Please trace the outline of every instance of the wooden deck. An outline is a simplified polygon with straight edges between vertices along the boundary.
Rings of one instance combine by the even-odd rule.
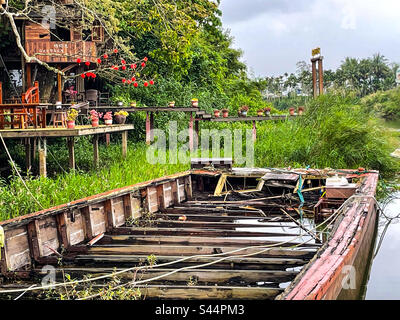
[[[10,129],[0,130],[0,134],[5,138],[32,138],[39,137],[44,138],[67,137],[75,137],[92,135],[103,134],[108,134],[132,130],[134,129],[134,124],[127,124],[121,125],[117,124],[115,125],[101,125],[98,127],[92,127],[91,125],[83,126],[76,126],[75,129],[59,128],[52,128],[52,127],[33,129],[34,128],[22,129]]]

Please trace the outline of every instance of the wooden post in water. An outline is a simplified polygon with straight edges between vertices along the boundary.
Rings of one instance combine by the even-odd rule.
[[[74,137],[67,137],[67,142],[69,154],[69,167],[71,170],[75,170],[75,160],[74,145],[75,141]]]
[[[99,138],[97,134],[96,133],[93,137],[93,152],[94,166],[97,168],[99,165],[99,146],[98,141],[99,143]]]

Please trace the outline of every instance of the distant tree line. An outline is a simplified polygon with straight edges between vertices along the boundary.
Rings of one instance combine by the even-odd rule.
[[[330,70],[324,70],[324,83],[326,91],[339,90],[346,90],[356,92],[360,98],[378,91],[390,90],[396,86],[395,79],[396,72],[400,66],[398,63],[391,63],[382,55],[378,53],[369,58],[360,59],[347,57],[336,71]],[[288,73],[275,77],[268,77],[258,80],[259,85],[267,97],[275,98],[285,96],[312,95],[312,80],[311,65],[304,61],[297,62],[297,72],[289,74]]]

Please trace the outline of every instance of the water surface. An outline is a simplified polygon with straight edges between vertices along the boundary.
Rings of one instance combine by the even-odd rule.
[[[371,299],[387,300],[400,299],[400,219],[394,219],[388,226],[380,248],[377,255],[373,261],[369,281],[367,287],[366,299],[370,300]],[[399,198],[389,204],[385,213],[388,217],[394,217],[400,213],[400,192],[395,195]],[[388,221],[382,214],[379,219],[377,245],[378,244],[383,232]]]

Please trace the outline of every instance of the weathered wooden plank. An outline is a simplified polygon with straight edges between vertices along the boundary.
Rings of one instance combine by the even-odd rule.
[[[226,300],[233,299],[273,299],[278,295],[283,292],[283,289],[277,288],[259,288],[243,287],[197,286],[196,287],[190,286],[156,286],[150,285],[144,287],[138,286],[144,296],[148,298],[167,299],[222,299]]]
[[[247,223],[240,223],[218,222],[194,221],[165,220],[161,219],[158,219],[151,224],[154,226],[165,228],[197,228],[216,229],[220,229],[235,230],[241,228],[291,228],[298,228],[294,225],[291,225],[287,223],[281,224],[270,222],[257,223],[253,224]]]
[[[198,229],[192,228],[184,229],[186,228],[156,228],[126,227],[118,227],[113,230],[112,234],[139,235],[177,235],[175,234],[191,236],[216,237],[295,237],[299,235],[294,233],[262,232],[227,230]]]
[[[10,270],[12,271],[20,268],[30,264],[31,262],[31,258],[30,247],[28,238],[27,227],[19,227],[14,229],[5,231],[5,236],[6,242],[4,250],[6,255],[6,270]]]
[[[306,243],[304,244],[292,241],[281,244],[277,241],[246,239],[239,239],[219,237],[203,237],[181,236],[177,235],[171,236],[162,236],[158,235],[154,236],[143,236],[121,235],[105,235],[101,243],[130,244],[139,244],[143,245],[158,244],[178,244],[182,246],[191,245],[208,245],[231,246],[235,247],[238,246],[261,246],[274,245],[280,247],[290,247],[295,246],[298,248],[319,248],[321,244]]]
[[[285,216],[281,217],[271,217],[249,216],[237,216],[231,215],[233,216],[227,215],[228,216],[218,215],[194,214],[184,214],[188,220],[193,221],[204,221],[202,222],[211,221],[229,221],[248,220],[246,221],[252,220],[262,222],[270,222],[268,221],[277,222],[290,222],[291,220]],[[153,216],[157,219],[163,219],[178,220],[183,214],[174,214],[157,213]]]
[[[227,257],[222,261],[219,260],[223,257],[212,257],[200,256],[198,257],[191,257],[184,261],[174,263],[175,267],[179,266],[200,265],[211,263],[209,266],[205,266],[206,268],[229,269],[243,269],[266,270],[282,270],[288,268],[300,267],[304,265],[308,262],[302,259],[288,258],[255,258]],[[75,259],[75,263],[88,265],[89,264],[99,264],[116,266],[119,265],[127,265],[147,263],[148,255],[97,255],[91,254],[89,255],[77,255]],[[182,259],[182,256],[157,256],[157,264],[162,264],[177,261]]]
[[[124,211],[124,214],[125,220],[131,219],[133,215],[132,204],[132,197],[130,193],[123,196]]]
[[[60,244],[66,249],[69,247],[69,243],[67,229],[67,222],[66,213],[64,212],[57,215],[56,218],[57,227],[59,239]]]
[[[40,235],[39,222],[40,221],[37,220],[33,221],[27,225],[28,242],[29,244],[30,252],[32,259],[37,260],[41,255],[42,250],[41,247]]]
[[[262,248],[251,248],[245,249],[235,252],[231,252],[240,249],[240,247],[207,246],[181,246],[167,245],[98,245],[88,248],[87,252],[91,254],[113,254],[120,255],[124,254],[129,255],[142,255],[151,254],[165,256],[169,255],[178,256],[197,255],[201,254],[208,255],[223,253],[228,253],[231,255],[255,254],[263,250]],[[267,251],[256,255],[253,257],[283,257],[287,258],[310,259],[314,256],[315,251],[298,250],[294,250],[274,248],[271,248]]]
[[[272,282],[281,283],[293,280],[299,272],[293,271],[248,270],[246,270],[190,269],[192,270],[183,270],[173,274],[162,277],[160,281],[186,282],[192,280],[198,283],[209,283],[226,284],[231,283],[247,285],[259,282]],[[57,277],[62,279],[64,274],[69,274],[74,278],[78,277],[80,278],[89,274],[97,276],[110,274],[124,270],[119,268],[79,268],[67,267],[57,270]],[[158,268],[156,269],[149,269],[137,272],[125,272],[118,275],[118,278],[125,280],[145,280],[163,275],[175,269],[165,269]],[[34,271],[40,278],[42,277],[41,270]],[[150,284],[156,283],[152,281]]]
[[[74,209],[76,210],[71,210],[69,214],[67,214],[67,228],[68,242],[69,242],[71,246],[78,244],[84,241],[85,239],[85,223],[84,218],[80,210]]]

